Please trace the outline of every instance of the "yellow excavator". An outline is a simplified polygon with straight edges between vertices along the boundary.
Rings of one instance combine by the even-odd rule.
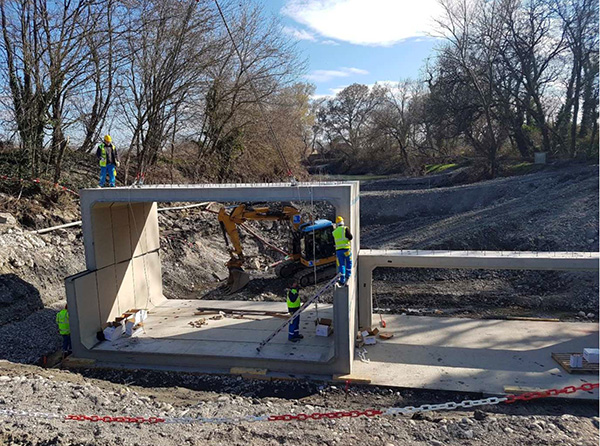
[[[275,270],[276,275],[282,278],[293,278],[297,280],[300,286],[307,286],[321,281],[336,276],[336,265],[335,242],[332,234],[334,227],[332,221],[320,219],[313,222],[304,222],[298,209],[290,205],[286,205],[281,209],[274,209],[268,206],[248,206],[244,204],[220,208],[218,218],[227,247],[231,241],[230,259],[225,265],[230,269],[226,289],[229,294],[235,293],[247,285],[250,280],[249,276],[242,268],[245,260],[239,234],[238,226],[249,220],[256,221],[271,221],[290,222],[292,235],[290,255]]]

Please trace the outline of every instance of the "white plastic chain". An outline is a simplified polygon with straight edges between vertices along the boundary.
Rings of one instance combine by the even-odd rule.
[[[485,405],[495,405],[504,402],[508,399],[504,397],[489,397],[489,398],[477,400],[465,400],[461,402],[449,402],[441,404],[427,404],[416,407],[410,406],[399,408],[389,408],[384,411],[383,415],[414,414],[412,413],[444,410],[452,410],[460,407],[464,408],[468,408]]]
[[[27,417],[37,418],[54,419],[62,419],[65,417],[57,414],[46,413],[31,411],[20,410],[0,409],[0,416],[4,416]]]

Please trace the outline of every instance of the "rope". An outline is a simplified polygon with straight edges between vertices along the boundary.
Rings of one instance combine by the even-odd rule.
[[[313,248],[313,264],[314,284],[317,285],[317,278],[316,255],[316,230],[312,230]],[[314,201],[314,193],[312,185],[310,188],[311,198],[311,214],[314,226],[316,220],[315,216]],[[318,302],[318,298],[315,301],[315,307],[317,323],[319,321]]]

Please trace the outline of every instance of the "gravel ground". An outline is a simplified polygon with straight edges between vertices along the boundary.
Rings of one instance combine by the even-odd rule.
[[[248,415],[376,408],[456,401],[483,396],[412,390],[352,387],[347,391],[319,382],[253,382],[235,378],[135,371],[84,370],[79,373],[28,366],[61,346],[53,318],[64,302],[64,277],[85,269],[80,229],[61,230],[42,236],[24,232],[18,225],[0,226],[0,408],[66,413],[189,416]],[[468,185],[449,187],[453,180],[464,183],[458,175],[435,179],[387,180],[365,184],[361,195],[362,247],[387,248],[453,249],[598,250],[598,167],[574,167]],[[508,406],[482,407],[483,412],[460,411],[432,413],[422,417],[366,418],[292,423],[136,426],[9,418],[0,422],[0,445],[40,445],[253,444],[402,445],[590,445],[598,443],[598,403],[538,401]],[[598,322],[598,274],[545,272],[376,270],[374,286],[379,305],[394,312],[413,310],[420,313],[477,317],[530,316]],[[248,236],[243,236],[244,250],[250,259],[247,269],[255,279],[243,292],[228,297],[215,290],[226,273],[223,263],[228,259],[215,217],[186,211],[172,215],[160,214],[164,288],[169,298],[217,298],[283,301],[284,281],[278,280],[264,267],[282,258]],[[252,224],[266,238],[285,249],[286,238],[275,224]],[[318,215],[332,218],[324,207]],[[42,220],[30,218],[43,227]],[[315,287],[303,291],[308,295]]]
[[[278,445],[283,444],[306,445],[361,445],[365,444],[439,446],[450,444],[473,445],[595,445],[598,441],[597,405],[593,402],[555,401],[547,400],[498,406],[483,406],[479,409],[447,412],[438,411],[419,415],[296,422],[271,422],[224,424],[178,424],[138,425],[64,421],[40,418],[11,418],[0,424],[0,442],[9,445],[178,445]],[[374,409],[469,399],[482,397],[478,395],[352,386],[347,389],[318,382],[247,381],[242,378],[169,374],[165,372],[99,371],[83,371],[83,375],[57,370],[43,370],[35,367],[0,363],[0,411],[4,408],[62,414],[193,417],[236,416]]]

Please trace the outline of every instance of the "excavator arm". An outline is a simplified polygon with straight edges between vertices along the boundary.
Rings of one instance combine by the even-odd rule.
[[[229,249],[230,255],[230,259],[226,264],[229,270],[228,286],[230,295],[243,287],[249,282],[249,276],[241,269],[245,259],[243,253],[238,227],[249,220],[258,221],[289,221],[296,231],[302,223],[302,219],[299,210],[292,206],[286,206],[281,210],[272,210],[269,206],[253,207],[248,207],[244,204],[232,207],[222,207],[219,212],[218,218],[225,240],[227,246],[232,245]]]

